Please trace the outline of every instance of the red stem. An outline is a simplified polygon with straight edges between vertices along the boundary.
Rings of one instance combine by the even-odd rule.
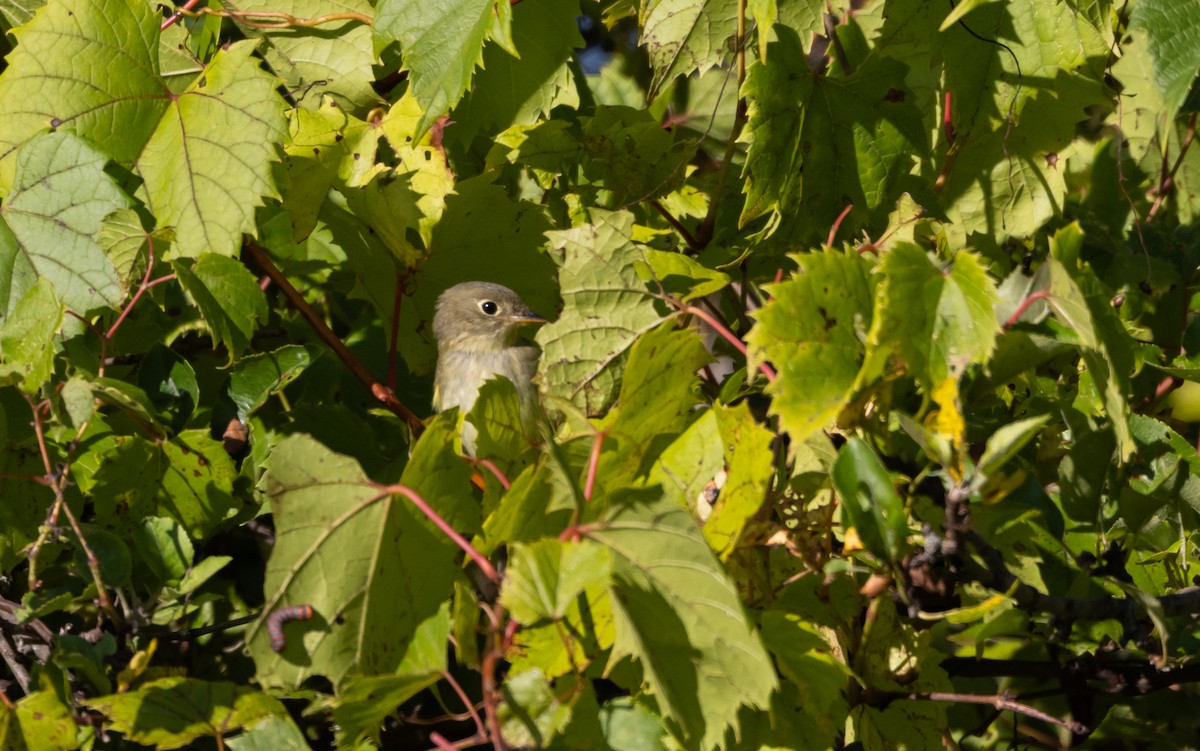
[[[122,311],[117,319],[105,334],[105,339],[111,340],[121,325],[148,287],[155,260],[153,240],[152,236],[147,235],[146,239],[147,245],[147,267],[141,284],[129,302]]]
[[[826,247],[832,247],[834,240],[842,222],[853,208],[853,204],[848,204],[842,211],[836,219],[831,228],[827,237]]]
[[[583,493],[585,501],[590,501],[593,493],[599,459],[601,454],[601,449],[606,436],[606,431],[601,430],[596,433],[589,460]]]
[[[491,472],[501,484],[506,491],[511,488],[511,483],[505,474],[490,460],[478,458],[463,457],[475,465],[482,466]]]
[[[683,306],[682,312],[697,316],[703,320],[719,333],[745,356],[749,358],[747,346],[735,335],[708,313],[694,306]],[[765,363],[759,363],[758,368],[769,382],[774,382],[776,375],[775,371]]]
[[[1041,290],[1031,294],[1023,300],[1016,310],[1005,323],[1003,327],[1005,329],[1011,328],[1033,303],[1039,300],[1051,297],[1049,290]]]
[[[179,8],[181,9],[173,14],[160,25],[160,31],[164,31],[179,20],[182,16],[182,10],[191,10],[200,0],[188,0]]]
[[[430,520],[474,561],[489,580],[500,583],[500,575],[488,559],[476,549],[460,534],[455,530],[416,492],[404,485],[396,484],[380,488],[386,492],[405,496],[425,514]]]
[[[487,731],[482,719],[479,715],[473,703],[451,673],[448,670],[443,672],[443,677],[459,697],[475,722],[477,730],[479,736],[486,737]]]

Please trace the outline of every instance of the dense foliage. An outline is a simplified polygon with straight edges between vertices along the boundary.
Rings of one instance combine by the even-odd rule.
[[[1199,613],[1200,411],[1200,155],[1193,146],[1200,65],[1200,5],[1194,0],[582,0],[191,0],[177,10],[141,0],[2,1],[5,55],[0,88],[0,748],[431,748],[684,749],[1181,748],[1198,738]],[[508,284],[551,322],[538,330],[544,434],[528,442],[511,383],[491,381],[470,415],[427,416],[435,348],[429,322],[439,292],[469,278]],[[460,419],[478,426],[478,459],[455,451]]]

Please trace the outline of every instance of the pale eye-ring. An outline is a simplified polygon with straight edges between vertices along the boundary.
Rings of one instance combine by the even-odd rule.
[[[479,305],[482,312],[489,316],[494,316],[498,311],[498,307],[496,303],[489,300],[481,301]]]

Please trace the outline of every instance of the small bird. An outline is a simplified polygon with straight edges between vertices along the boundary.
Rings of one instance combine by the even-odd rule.
[[[519,337],[521,325],[546,323],[545,319],[532,313],[516,292],[499,284],[475,281],[460,283],[444,291],[437,301],[432,330],[438,342],[438,358],[432,407],[438,412],[458,406],[462,415],[470,411],[482,386],[487,380],[500,376],[507,378],[515,387],[520,401],[522,422],[528,436],[534,435],[535,419],[535,391],[532,379],[536,372],[540,351],[533,343]],[[477,432],[474,426],[464,423],[462,438],[463,452],[474,456]]]

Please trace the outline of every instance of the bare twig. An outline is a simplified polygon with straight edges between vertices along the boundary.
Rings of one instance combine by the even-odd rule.
[[[693,234],[673,215],[657,200],[652,200],[648,203],[681,235],[688,247],[694,250],[698,250],[702,248]]]
[[[205,15],[232,19],[251,28],[267,30],[286,29],[296,27],[314,27],[340,21],[357,21],[366,25],[371,25],[372,21],[371,17],[361,13],[351,12],[330,14],[313,18],[297,17],[283,12],[273,11],[243,11],[220,9],[205,7],[194,10],[187,6],[179,8],[176,13],[193,19]],[[260,21],[254,19],[275,19],[270,21]]]
[[[1081,723],[1059,719],[1035,708],[1016,701],[1005,695],[981,695],[940,692],[917,692],[915,693],[892,695],[893,699],[915,701],[931,701],[978,704],[991,706],[1001,711],[1010,711],[1049,723],[1081,735],[1090,731]]]
[[[0,656],[8,667],[11,673],[25,695],[30,693],[30,675],[21,662],[14,646],[4,631],[0,630]]]

